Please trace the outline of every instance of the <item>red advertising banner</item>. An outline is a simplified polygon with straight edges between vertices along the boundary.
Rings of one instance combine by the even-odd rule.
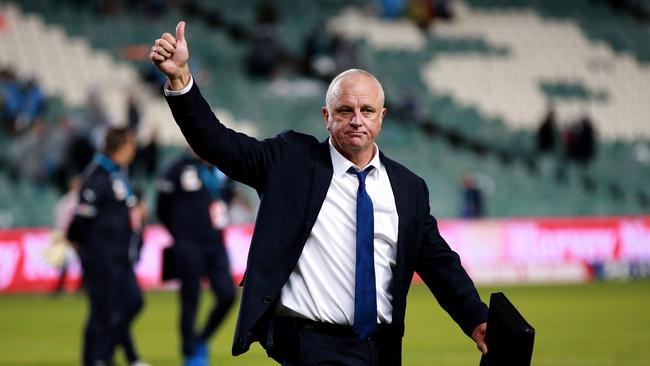
[[[48,229],[16,229],[0,231],[0,293],[50,292],[56,288],[60,277],[62,264],[66,263],[65,287],[69,292],[79,288],[81,276],[81,266],[73,249],[60,246],[60,234]],[[161,278],[163,249],[172,243],[171,237],[162,226],[152,225],[145,228],[144,241],[139,260],[135,267],[138,281],[144,289],[155,289],[164,287]],[[231,267],[235,281],[241,280],[245,269],[248,250],[253,229],[253,225],[229,226],[225,231],[226,246],[231,260]]]
[[[650,277],[650,217],[608,217],[604,218],[566,218],[487,220],[470,221],[460,220],[440,220],[439,225],[441,233],[453,249],[459,253],[464,267],[477,284],[516,283],[580,282],[595,278],[628,278],[638,276]],[[57,241],[60,235],[47,229],[17,229],[0,231],[0,293],[48,292],[55,288],[60,277],[62,263],[67,263],[65,284],[68,291],[79,287],[81,268],[73,250],[62,250]],[[145,290],[165,287],[160,279],[163,249],[171,244],[171,238],[164,228],[153,224],[145,229],[145,240],[140,259],[135,268],[140,283]],[[253,225],[229,226],[225,231],[225,242],[230,258],[234,281],[239,281],[244,274]]]
[[[599,273],[593,272],[602,266],[608,266],[614,263],[624,263],[633,267],[643,263],[650,263],[650,217],[606,217],[602,218],[559,218],[464,221],[449,220],[440,222],[440,231],[453,249],[458,252],[465,268],[477,283],[579,282],[588,280]]]

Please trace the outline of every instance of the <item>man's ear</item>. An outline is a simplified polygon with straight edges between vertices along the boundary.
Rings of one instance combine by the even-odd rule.
[[[329,130],[329,111],[328,111],[326,106],[323,106],[322,109],[322,113],[324,121],[325,121],[327,130]]]

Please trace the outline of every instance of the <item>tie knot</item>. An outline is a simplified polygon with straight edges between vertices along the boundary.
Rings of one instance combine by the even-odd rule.
[[[370,166],[368,167],[362,171],[359,171],[354,168],[355,167],[351,167],[348,169],[348,173],[356,175],[360,183],[365,184],[365,180],[370,171],[375,168],[372,166]]]

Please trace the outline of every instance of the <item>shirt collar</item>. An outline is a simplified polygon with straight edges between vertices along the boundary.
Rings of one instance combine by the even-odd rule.
[[[330,153],[333,169],[334,175],[341,177],[346,174],[350,167],[354,167],[358,170],[362,170],[371,165],[375,168],[368,174],[373,175],[371,176],[377,175],[381,167],[381,162],[379,156],[379,150],[378,146],[374,143],[374,149],[375,153],[369,164],[363,167],[359,167],[357,166],[346,158],[339,152],[336,149],[333,145],[330,137],[328,140]]]

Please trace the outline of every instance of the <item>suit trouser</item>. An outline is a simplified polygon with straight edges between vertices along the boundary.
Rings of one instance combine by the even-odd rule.
[[[379,330],[368,340],[360,341],[350,326],[327,325],[293,318],[281,317],[276,316],[273,322],[273,343],[272,348],[266,348],[269,356],[284,366],[310,366],[314,365],[341,366],[401,366],[401,337],[392,334],[384,330]]]
[[[181,287],[179,292],[181,309],[180,326],[182,341],[182,352],[184,356],[192,356],[195,352],[197,343],[207,341],[214,333],[235,301],[236,291],[230,271],[230,267],[227,253],[223,245],[218,243],[208,247],[204,247],[196,243],[176,242],[173,249],[175,265],[181,283]],[[196,319],[200,296],[202,277],[206,277],[209,281],[211,291],[216,297],[215,303],[210,312],[207,320],[201,331],[196,331]]]
[[[84,274],[85,286],[89,299],[89,315],[85,325],[82,356],[84,365],[94,365],[98,360],[111,365],[114,350],[117,345],[122,345],[130,362],[137,361],[138,357],[129,332],[129,326],[143,305],[142,294],[130,263],[113,262],[107,259],[82,260]]]

